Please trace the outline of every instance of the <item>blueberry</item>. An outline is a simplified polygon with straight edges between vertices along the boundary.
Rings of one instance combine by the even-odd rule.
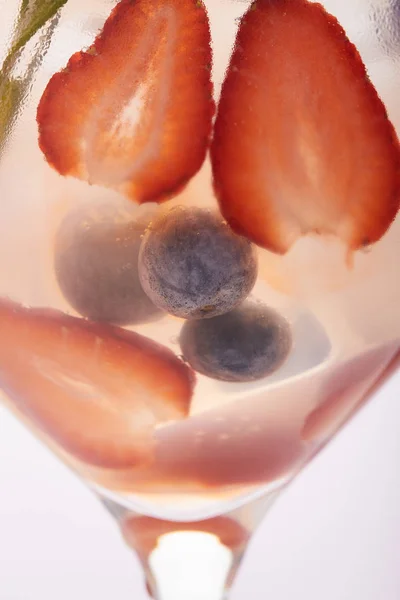
[[[184,318],[210,318],[227,312],[243,301],[253,288],[257,275],[257,255],[254,246],[246,239],[234,233],[218,214],[205,209],[193,208],[175,207],[157,218],[150,226],[145,236],[139,258],[139,274],[144,289],[156,305],[173,315]]]
[[[199,321],[187,321],[182,328],[180,336],[180,343],[183,356],[193,369],[209,377],[224,381],[245,382],[257,380],[265,377],[278,369],[286,359],[291,349],[292,339],[290,327],[287,321],[276,312],[264,305],[247,301],[241,306],[226,314],[211,319]]]
[[[138,256],[144,232],[148,222],[142,223],[134,220],[121,210],[100,207],[91,209],[85,208],[68,215],[63,221],[56,235],[55,246],[55,273],[59,286],[65,297],[74,309],[83,316],[93,320],[106,322],[119,325],[136,324],[149,321],[161,315],[161,311],[153,304],[143,290],[138,275]]]

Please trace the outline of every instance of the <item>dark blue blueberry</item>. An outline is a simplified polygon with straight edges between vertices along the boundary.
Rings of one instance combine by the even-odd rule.
[[[227,312],[242,302],[248,295],[254,286],[257,275],[257,256],[255,248],[248,240],[234,233],[219,214],[204,209],[194,208],[175,207],[157,218],[150,226],[145,236],[140,253],[139,272],[143,288],[157,306],[178,317],[199,319],[213,317]]]
[[[92,320],[121,325],[136,324],[149,321],[161,315],[161,311],[153,304],[143,290],[138,276],[138,256],[146,224],[138,222],[117,210],[100,208],[79,210],[67,216],[62,223],[57,233],[55,244],[55,272],[58,283],[65,297],[74,309],[83,316]]]
[[[278,369],[283,363],[289,354],[292,343],[291,329],[288,322],[275,311],[261,304],[248,302],[226,314],[211,319],[199,321],[187,321],[181,330],[180,339],[181,350],[184,358],[193,369],[209,377],[223,381],[244,382],[257,380],[265,377]]]

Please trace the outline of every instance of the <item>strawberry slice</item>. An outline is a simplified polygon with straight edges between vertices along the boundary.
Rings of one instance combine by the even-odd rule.
[[[117,328],[95,324],[51,310],[25,308],[3,298],[0,302],[0,328],[2,336],[0,347],[0,385],[20,412],[29,418],[31,422],[77,459],[98,466],[113,468],[124,468],[151,461],[153,449],[153,432],[156,424],[187,417],[193,390],[193,380],[191,370],[169,350],[138,334],[123,331],[120,336]]]
[[[301,436],[303,441],[322,441],[333,435],[346,420],[369,398],[376,389],[389,375],[391,369],[399,366],[399,351],[392,342],[381,347],[366,352],[362,355],[352,359],[339,366],[326,381],[321,392],[321,403],[306,419]]]
[[[197,0],[122,0],[114,9],[91,48],[72,55],[66,68],[52,77],[38,106],[39,144],[49,163],[62,175],[69,175],[116,190],[139,202],[164,200],[186,184],[200,168],[205,158],[211,132],[214,105],[212,97],[210,32],[208,19],[203,3]]]
[[[234,229],[259,245],[277,253],[285,253],[300,236],[311,233],[337,235],[351,251],[381,239],[398,211],[400,199],[400,146],[385,109],[367,75],[357,50],[349,41],[340,25],[320,4],[299,0],[256,0],[242,19],[228,73],[222,91],[211,149],[215,190],[224,216]]]

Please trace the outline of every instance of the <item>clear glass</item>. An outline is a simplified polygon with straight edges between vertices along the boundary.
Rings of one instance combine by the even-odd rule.
[[[96,418],[96,406],[106,400],[97,389],[96,376],[72,372],[62,344],[53,347],[43,363],[45,343],[40,335],[31,342],[0,313],[1,323],[8,327],[0,346],[0,379],[3,401],[38,437],[85,481],[117,520],[127,544],[138,554],[144,569],[149,593],[159,600],[219,600],[226,597],[250,536],[277,496],[396,367],[400,345],[400,220],[398,216],[380,241],[356,253],[350,266],[342,246],[333,238],[309,235],[299,239],[287,254],[280,255],[258,247],[258,277],[250,298],[277,311],[291,327],[292,345],[288,357],[272,374],[251,383],[221,381],[196,373],[196,385],[186,419],[168,418],[151,430],[152,461],[131,465],[115,458],[90,459],[74,436],[91,430],[113,449],[113,436],[124,434]],[[15,52],[15,40],[21,40],[20,16],[43,9],[47,1],[1,1],[1,50],[4,61],[1,81],[0,244],[0,312],[9,310],[4,298],[31,308],[55,309],[78,320],[81,316],[62,293],[55,271],[58,229],[82,206],[112,223],[150,222],[160,208],[153,204],[139,206],[114,190],[59,174],[47,164],[38,145],[37,106],[52,75],[64,68],[72,54],[90,45],[117,2],[106,0],[69,0],[57,11],[52,12]],[[327,0],[323,6],[335,15],[357,47],[396,130],[400,130],[399,88],[400,16],[396,3],[385,0]],[[205,0],[212,33],[214,98],[217,102],[235,39],[239,20],[251,3],[246,0]],[[161,207],[178,206],[212,208],[217,206],[211,183],[211,169],[209,157],[187,186]],[[124,327],[168,347],[178,357],[181,353],[179,338],[184,320],[162,313],[142,323]],[[93,404],[91,409],[71,407],[55,394],[53,384]],[[15,369],[28,384],[19,388],[15,381]],[[68,334],[75,321],[59,321]],[[73,433],[59,424],[74,419]],[[141,422],[133,428],[132,436],[140,435]],[[20,346],[33,350],[19,356]],[[46,330],[47,315],[44,311],[42,330]],[[35,397],[37,380],[42,386]],[[117,394],[119,373],[115,371]]]

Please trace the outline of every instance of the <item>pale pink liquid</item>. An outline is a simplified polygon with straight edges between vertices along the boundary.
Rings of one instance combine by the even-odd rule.
[[[156,457],[152,465],[123,471],[94,468],[68,455],[52,440],[35,431],[57,453],[103,494],[151,515],[179,519],[202,518],[226,511],[255,493],[273,491],[288,481],[332,435],[361,402],[392,360],[400,345],[400,220],[399,216],[383,239],[365,252],[355,254],[353,268],[347,266],[345,250],[336,240],[310,237],[300,240],[286,256],[280,257],[259,249],[259,278],[251,296],[278,310],[292,325],[293,348],[285,364],[270,377],[252,384],[221,383],[199,375],[188,419],[156,429]],[[82,202],[115,204],[134,217],[156,209],[151,206],[138,207],[111,191],[59,176],[47,165],[37,145],[36,105],[51,74],[65,65],[70,55],[92,41],[94,33],[85,29],[101,27],[109,9],[108,3],[94,3],[100,15],[93,16],[93,7],[71,0],[65,9],[51,48],[39,73],[26,109],[21,115],[0,166],[0,224],[0,294],[27,305],[56,308],[70,314],[76,314],[60,293],[53,271],[53,245],[55,231],[65,215]],[[237,19],[247,7],[247,2],[209,0],[206,4],[210,14],[214,41],[214,77],[217,97],[233,42]],[[366,59],[375,52],[371,76],[388,108],[393,123],[400,131],[400,113],[392,99],[400,76],[393,63],[373,45],[364,43],[359,47]],[[183,193],[169,203],[202,206],[216,206],[211,185],[210,166],[208,162]],[[138,332],[164,344],[179,354],[177,340],[183,321],[166,315],[163,320],[133,328]],[[357,43],[357,28],[352,28],[352,14],[343,15],[342,22]],[[378,58],[387,69],[386,78],[376,66]],[[326,6],[335,14],[334,2]]]

